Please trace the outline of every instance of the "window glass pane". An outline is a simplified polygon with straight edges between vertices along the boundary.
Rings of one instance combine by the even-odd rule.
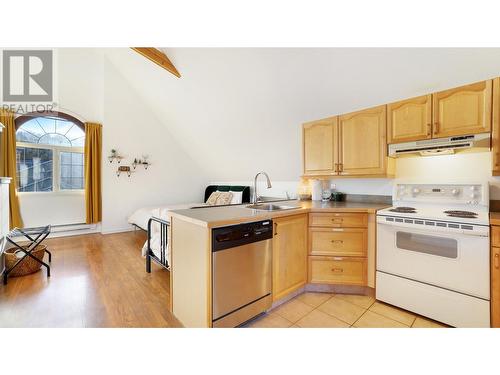
[[[61,159],[61,164],[71,164],[72,162],[72,153],[68,152],[62,152],[60,153]]]
[[[53,190],[52,178],[53,166],[53,154],[52,150],[26,147],[17,147],[16,153],[17,155],[17,172],[18,190],[21,192],[45,192]]]
[[[39,139],[39,143],[42,144],[60,146],[67,147],[71,147],[71,143],[68,138],[62,135],[51,133],[52,134],[47,134],[43,136]]]
[[[72,122],[64,120],[56,120],[56,133],[63,134],[61,135],[66,135],[66,134],[74,125]]]
[[[46,133],[37,121],[37,119],[31,119],[26,122],[21,126],[22,130],[23,130],[30,133],[39,138],[40,137]]]
[[[84,131],[77,126],[75,125],[70,129],[66,135],[66,137],[72,141],[85,136]]]
[[[458,254],[458,243],[456,239],[441,237],[405,232],[397,232],[396,234],[396,242],[397,248],[427,254],[449,258],[457,258]]]
[[[83,136],[84,137],[80,137],[71,141],[73,147],[84,147],[84,145],[85,137]]]
[[[37,117],[27,121],[17,130],[16,137],[19,142],[34,143],[67,147],[84,147],[84,131],[72,122],[70,121],[51,118]]]
[[[38,122],[45,132],[46,133],[54,133],[55,131],[55,124],[56,120],[52,118],[41,117],[37,117],[34,121]]]
[[[60,186],[61,190],[80,190],[84,189],[84,162],[83,154],[79,152],[60,152],[61,167],[60,174]]]
[[[22,129],[21,129],[17,131],[16,136],[16,140],[20,142],[33,143],[38,143],[38,141],[39,137],[34,135],[31,133],[27,132]]]
[[[82,153],[78,153],[74,152],[73,154],[72,152],[72,163],[78,165],[84,165],[84,154]]]

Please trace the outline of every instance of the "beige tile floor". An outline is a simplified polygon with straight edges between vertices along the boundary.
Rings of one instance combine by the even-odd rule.
[[[442,328],[447,327],[442,324],[390,305],[377,301],[373,297],[354,295],[306,292],[296,297],[248,323],[244,326],[254,328],[286,328],[290,327],[299,328],[407,328]]]

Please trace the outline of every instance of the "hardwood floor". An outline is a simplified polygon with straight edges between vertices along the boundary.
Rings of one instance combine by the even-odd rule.
[[[0,327],[180,327],[179,323],[168,310],[169,302],[169,272],[154,264],[151,275],[145,272],[144,259],[141,255],[141,249],[146,237],[143,231],[105,235],[95,234],[50,239],[45,242],[53,253],[51,272],[51,276],[48,280],[44,269],[32,275],[9,279],[8,284],[0,286]]]

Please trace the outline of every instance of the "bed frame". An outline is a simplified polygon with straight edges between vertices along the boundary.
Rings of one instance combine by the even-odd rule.
[[[168,233],[170,224],[166,221],[155,217],[148,219],[147,236],[146,272],[151,274],[151,265],[152,261],[165,268],[170,271],[170,266],[167,259],[168,239]],[[249,186],[240,186],[218,185],[210,185],[205,189],[204,202],[206,202],[212,193],[216,191],[226,191],[243,192],[242,197],[242,203],[250,203],[250,190]],[[159,257],[155,255],[151,247],[151,235],[152,233],[151,228],[154,222],[160,225],[160,255]],[[137,228],[144,229],[136,225]]]

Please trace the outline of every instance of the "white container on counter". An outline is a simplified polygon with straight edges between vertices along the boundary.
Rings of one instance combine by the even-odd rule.
[[[311,180],[311,192],[312,200],[315,201],[321,201],[322,199],[322,181],[320,180]]]

